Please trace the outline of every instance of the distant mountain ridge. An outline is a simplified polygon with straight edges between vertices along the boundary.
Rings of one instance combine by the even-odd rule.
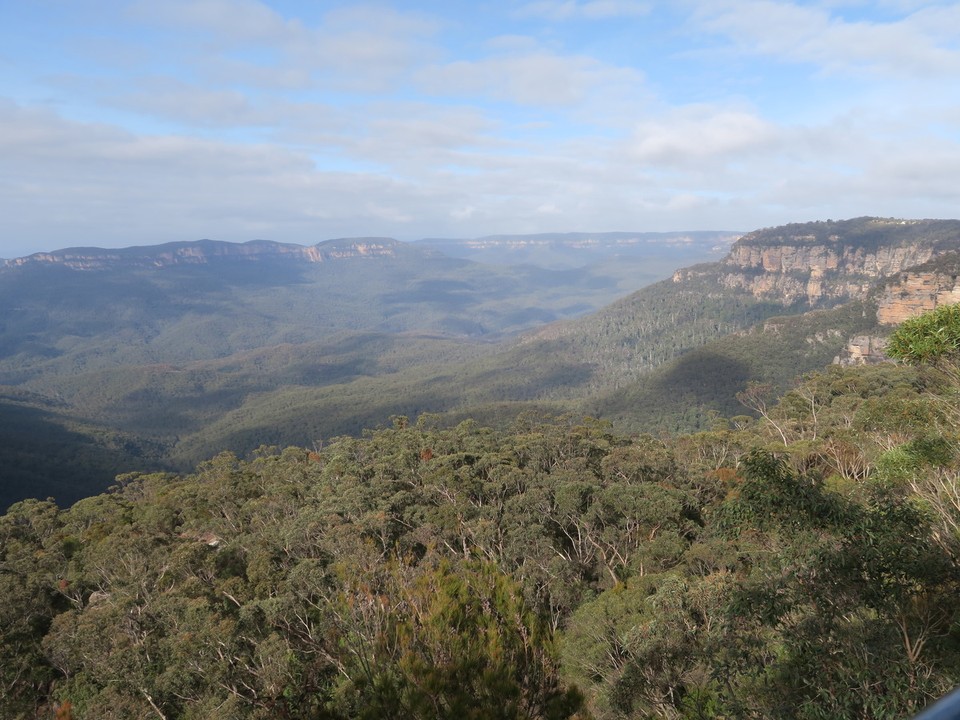
[[[523,412],[580,412],[611,420],[624,429],[640,431],[681,431],[709,427],[716,414],[735,415],[744,412],[734,396],[751,381],[763,381],[782,391],[802,373],[822,369],[838,356],[850,337],[878,332],[878,299],[885,281],[878,268],[912,276],[907,263],[930,256],[940,272],[949,275],[951,248],[960,248],[960,221],[922,221],[908,224],[876,218],[859,218],[847,221],[807,224],[751,233],[744,244],[792,260],[775,265],[737,263],[738,246],[722,261],[697,265],[629,295],[587,316],[552,323],[526,332],[477,358],[420,366],[390,375],[309,389],[281,390],[248,403],[232,416],[207,427],[190,440],[192,448],[254,447],[257,440],[275,443],[286,437],[304,438],[329,436],[332,428],[324,423],[342,408],[345,396],[359,409],[367,397],[376,398],[375,407],[345,431],[351,432],[392,414],[414,416],[423,412],[445,413],[451,421],[473,417],[485,422],[501,422]],[[781,249],[817,247],[820,233],[836,236],[831,246],[838,258],[835,268],[826,268],[821,277],[823,292],[811,298],[805,291],[812,269]],[[777,284],[796,281],[804,291],[793,296],[775,294]],[[876,257],[891,258],[885,266],[877,263]],[[730,276],[739,275],[744,282],[730,283]],[[917,312],[928,300],[915,301]]]
[[[507,247],[512,248],[539,246],[564,246],[582,248],[598,248],[602,247],[619,248],[655,244],[659,246],[684,245],[699,242],[709,242],[718,243],[738,238],[743,233],[710,231],[684,231],[680,232],[615,232],[593,233],[582,232],[490,235],[472,239],[461,239],[427,238],[416,242],[425,245],[446,248],[454,244],[467,248]]]
[[[332,239],[309,246],[262,240],[256,240],[240,243],[208,240],[174,242],[152,246],[137,246],[119,249],[106,249],[94,247],[80,247],[40,253],[5,261],[0,267],[13,268],[36,264],[60,265],[76,270],[89,270],[162,267],[172,265],[201,264],[228,259],[255,261],[268,260],[289,260],[313,263],[349,258],[392,257],[403,251],[405,244],[391,238],[369,238]]]
[[[452,257],[481,259],[492,251],[501,253],[497,258],[539,264],[537,254],[549,250],[621,257],[646,252],[663,253],[665,248],[687,250],[709,248],[721,253],[741,234],[724,231],[693,231],[685,232],[632,233],[628,232],[509,235],[488,236],[474,239],[426,239],[408,242],[386,237],[351,237],[325,240],[311,246],[260,239],[239,243],[206,239],[112,249],[96,247],[72,247],[10,259],[0,259],[0,269],[39,265],[58,265],[78,270],[163,267],[173,265],[202,264],[224,260],[269,261],[284,260],[314,263],[353,258],[394,257],[401,253],[442,253]]]
[[[552,269],[572,268],[586,264],[607,262],[615,268],[616,264],[633,263],[638,267],[654,267],[668,271],[706,259],[719,258],[727,252],[731,243],[741,236],[742,232],[722,231],[679,231],[675,232],[584,232],[494,235],[470,239],[429,238],[417,241],[416,245],[430,248],[451,256],[489,263],[515,264],[527,262]]]
[[[655,245],[645,247],[643,257],[607,263],[577,247],[563,249],[561,267],[547,268],[539,252],[506,260],[484,251],[476,260],[449,255],[430,245],[377,237],[332,239],[309,246],[263,240],[238,243],[207,240],[115,249],[75,247],[0,262],[0,387],[9,386],[0,403],[0,505],[35,493],[68,502],[105,488],[119,472],[164,466],[189,455],[190,462],[208,454],[204,438],[190,441],[199,431],[221,428],[231,439],[221,442],[217,434],[205,435],[218,447],[247,448],[247,442],[292,442],[286,421],[319,391],[337,406],[291,417],[294,430],[303,441],[378,425],[395,412],[414,414],[457,402],[458,393],[409,380],[402,388],[392,387],[393,379],[435,364],[457,369],[490,354],[504,336],[554,320],[588,313],[641,286],[668,276],[676,267],[715,256],[710,243],[689,243],[676,252],[660,253]],[[263,433],[263,412],[278,417],[272,436]],[[256,405],[250,433],[245,416],[247,404]],[[359,395],[343,388],[356,385]]]

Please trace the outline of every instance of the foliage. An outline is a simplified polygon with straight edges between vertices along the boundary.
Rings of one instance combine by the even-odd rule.
[[[115,470],[185,470],[225,447],[243,455],[264,444],[312,446],[344,433],[357,435],[394,414],[442,413],[450,426],[469,416],[503,428],[525,411],[576,412],[608,418],[621,430],[656,432],[709,430],[716,415],[737,415],[736,395],[751,382],[769,383],[774,394],[785,393],[796,375],[822,367],[838,353],[849,335],[873,331],[874,309],[869,298],[836,306],[853,285],[866,289],[874,279],[849,268],[826,271],[819,311],[810,313],[807,299],[760,298],[731,280],[731,274],[754,272],[726,262],[703,264],[646,287],[590,315],[563,323],[544,323],[581,314],[625,290],[632,269],[624,262],[612,273],[609,260],[585,268],[491,267],[423,249],[425,245],[384,242],[393,255],[304,264],[278,258],[253,261],[227,258],[147,269],[147,263],[79,272],[63,266],[28,263],[0,271],[0,297],[17,309],[0,329],[0,380],[32,388],[35,400],[16,408],[44,421],[51,403],[57,407],[53,420],[70,431],[55,442],[5,445],[25,448],[8,464],[22,489],[33,472],[37,497],[53,495],[62,503],[103,489]],[[871,252],[885,246],[943,253],[957,234],[952,221],[899,222],[860,218],[757,231],[739,240],[742,247],[828,244],[842,251]],[[64,455],[91,467],[73,493],[55,480]],[[855,444],[838,438],[834,454],[856,456]],[[508,334],[536,326],[542,328],[515,337]]]
[[[889,356],[907,363],[914,364],[946,365],[955,363],[960,353],[960,304],[942,306],[901,323],[891,336],[887,349]]]
[[[634,383],[591,401],[588,406],[591,411],[615,421],[621,427],[629,429],[661,429],[672,433],[708,429],[715,415],[731,416],[743,411],[736,397],[752,383],[767,385],[771,398],[788,391],[797,376],[823,368],[839,353],[847,338],[870,329],[875,309],[856,300],[838,307],[794,316],[770,318],[748,330],[710,341],[672,361],[663,364]]]
[[[261,447],[244,459],[225,451],[185,472],[125,473],[111,490],[63,508],[37,499],[16,503],[0,519],[0,716],[16,719],[49,716],[84,718],[598,718],[897,718],[911,714],[950,687],[960,669],[960,460],[952,379],[911,365],[827,369],[781,386],[797,346],[813,364],[847,328],[863,323],[867,305],[850,304],[813,316],[779,320],[685,356],[657,377],[662,402],[718,358],[744,371],[711,394],[711,376],[694,391],[695,399],[740,396],[759,418],[694,405],[699,433],[681,436],[623,435],[609,422],[541,411],[574,406],[574,395],[544,387],[617,388],[624,413],[637,395],[626,391],[633,370],[615,359],[629,336],[665,339],[664,358],[771,312],[748,297],[671,300],[664,284],[641,295],[662,300],[630,326],[605,313],[597,326],[617,341],[595,353],[575,339],[553,338],[458,365],[428,365],[431,348],[450,360],[466,352],[451,345],[352,332],[316,343],[312,359],[299,346],[183,367],[136,368],[57,381],[97,396],[106,388],[131,425],[209,429],[178,441],[181,461],[212,445],[248,447],[263,439],[281,444],[296,431],[303,447]],[[10,393],[11,416],[83,428],[48,398]],[[481,402],[498,424],[451,420]],[[666,327],[682,306],[694,317],[694,334]],[[348,405],[354,436],[330,437]],[[392,425],[360,433],[360,420],[374,425],[392,413]],[[503,358],[536,360],[504,373]],[[382,365],[350,369],[369,352]],[[311,387],[311,372],[335,383]],[[433,401],[451,413],[424,414]]]
[[[895,242],[921,247],[934,247],[953,250],[960,227],[960,220],[901,220],[894,218],[859,217],[846,220],[831,220],[789,224],[755,231],[741,239],[741,243],[754,246],[777,245],[830,245],[834,247],[850,246],[866,252],[874,252]]]
[[[923,383],[912,368],[829,369],[768,406],[769,420],[717,419],[711,431],[669,440],[617,434],[608,423],[522,414],[507,431],[468,421],[449,428],[436,416],[395,417],[393,426],[309,449],[262,450],[250,461],[223,453],[186,475],[155,474],[123,476],[114,490],[64,509],[34,501],[15,504],[0,520],[0,681],[0,715],[21,719],[61,709],[75,717],[290,718],[411,717],[779,718],[902,717],[946,690],[960,667],[957,518],[949,493],[958,475],[952,440],[931,437],[931,417],[916,414]],[[840,484],[834,444],[841,440],[859,448],[865,470]]]

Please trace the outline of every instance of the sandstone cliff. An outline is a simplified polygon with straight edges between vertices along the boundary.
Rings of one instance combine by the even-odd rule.
[[[888,360],[885,351],[888,341],[886,337],[874,335],[857,335],[848,341],[846,345],[834,360],[834,364],[849,366],[880,363]]]
[[[896,325],[908,319],[945,304],[952,304],[960,302],[960,285],[956,272],[918,269],[901,273],[886,283],[878,297],[877,321],[882,325]]]
[[[745,245],[735,246],[724,263],[728,271],[721,275],[720,282],[725,287],[746,289],[759,299],[773,299],[788,305],[805,300],[812,308],[830,301],[843,301],[864,296],[878,280],[902,269],[928,261],[935,252],[932,247],[906,246],[881,247],[871,251],[837,242],[835,246],[815,245],[804,246],[788,245],[764,248]]]
[[[856,336],[852,339],[833,362],[844,365],[871,364],[887,360],[885,352],[888,331],[904,321],[945,304],[960,303],[960,253],[949,252],[940,255],[931,261],[892,275],[872,292],[872,296],[877,308],[876,321],[883,330],[876,334]]]
[[[705,296],[722,295],[724,290],[743,293],[757,301],[779,305],[789,312],[826,308],[855,300],[869,300],[877,306],[876,323],[888,327],[944,303],[960,302],[960,287],[957,282],[960,270],[960,220],[896,220],[873,218],[858,218],[853,220],[806,223],[761,230],[739,238],[724,261],[677,271],[672,278],[676,285],[701,288]],[[854,364],[884,361],[885,331],[855,336],[835,360],[839,363]]]
[[[850,221],[810,223],[754,232],[742,237],[716,270],[718,283],[724,288],[745,290],[759,300],[772,301],[788,306],[800,303],[815,308],[865,297],[879,280],[930,260],[943,253],[960,247],[960,223],[953,221],[911,221],[870,218],[860,218]],[[679,283],[693,271],[678,271],[674,278]]]

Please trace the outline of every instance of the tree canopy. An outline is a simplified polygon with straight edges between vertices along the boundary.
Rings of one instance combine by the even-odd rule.
[[[41,500],[17,503],[0,521],[0,716],[12,718],[351,718],[901,718],[915,712],[951,688],[960,669],[960,515],[956,426],[930,395],[950,391],[907,366],[835,368],[805,378],[783,398],[766,400],[763,418],[716,418],[712,430],[678,437],[626,436],[591,418],[522,416],[506,431],[468,421],[450,429],[428,416],[314,448],[263,448],[247,460],[223,453],[185,474],[156,473],[121,476],[112,490],[62,509]]]

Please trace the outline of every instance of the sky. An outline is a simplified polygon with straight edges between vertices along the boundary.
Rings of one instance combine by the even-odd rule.
[[[208,238],[236,242],[259,239],[305,244],[347,236],[474,237],[499,233],[712,230],[750,230],[784,223],[863,216],[956,218],[960,210],[960,3],[904,0],[672,0],[431,0],[379,3],[290,0],[0,0],[0,258],[75,246],[119,247]]]

